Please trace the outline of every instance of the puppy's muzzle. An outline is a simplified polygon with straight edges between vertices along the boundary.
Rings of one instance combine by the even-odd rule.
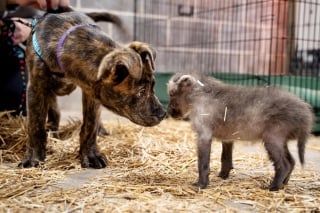
[[[165,110],[161,107],[157,108],[157,109],[153,111],[152,115],[148,121],[146,122],[147,124],[147,126],[153,126],[158,124],[165,118],[167,114]]]

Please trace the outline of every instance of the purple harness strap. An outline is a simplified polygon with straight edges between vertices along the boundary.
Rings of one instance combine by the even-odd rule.
[[[59,41],[56,54],[57,61],[59,66],[61,70],[63,70],[63,66],[61,60],[62,51],[63,45],[68,35],[77,29],[81,27],[85,27],[88,26],[93,27],[97,27],[97,25],[86,23],[88,24],[81,24],[73,26],[66,31],[62,36]]]

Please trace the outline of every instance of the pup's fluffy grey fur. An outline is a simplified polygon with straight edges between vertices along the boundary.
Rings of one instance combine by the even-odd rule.
[[[174,118],[182,118],[188,115],[198,136],[198,162],[199,178],[196,186],[204,188],[209,184],[209,166],[212,137],[222,140],[222,155],[221,155],[222,167],[219,176],[225,179],[229,176],[229,172],[233,168],[232,159],[233,140],[247,140],[251,141],[262,140],[270,158],[274,162],[275,175],[273,180],[269,187],[270,191],[279,190],[283,185],[288,183],[290,176],[295,164],[295,162],[288,149],[287,142],[292,139],[297,139],[300,162],[304,163],[305,144],[313,126],[314,117],[311,106],[296,96],[285,91],[272,87],[253,87],[237,86],[225,84],[212,77],[179,74],[175,74],[170,80],[168,86],[168,92],[170,96],[170,100],[167,113]]]

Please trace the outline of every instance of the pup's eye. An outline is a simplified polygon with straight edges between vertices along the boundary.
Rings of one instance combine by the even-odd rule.
[[[137,96],[138,98],[142,98],[142,97],[146,96],[146,90],[144,89],[142,89],[138,92]]]

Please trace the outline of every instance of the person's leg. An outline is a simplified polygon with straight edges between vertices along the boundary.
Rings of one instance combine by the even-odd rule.
[[[0,77],[0,111],[13,111],[12,115],[17,115],[21,114],[25,116],[26,114],[26,88],[28,76],[25,63],[25,56],[24,49],[19,46],[13,46],[11,38],[15,26],[13,22],[9,20],[7,20],[5,25],[1,27],[0,32],[0,53],[1,61],[0,68],[1,66]]]

